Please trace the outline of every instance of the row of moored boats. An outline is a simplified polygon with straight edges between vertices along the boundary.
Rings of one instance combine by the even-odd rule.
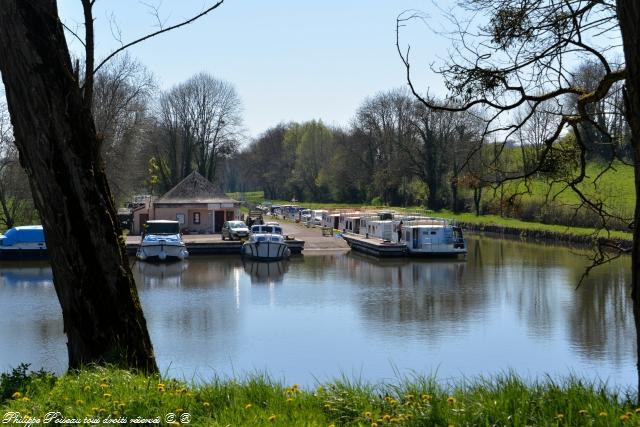
[[[293,205],[266,207],[272,215],[317,226],[339,230],[352,249],[378,256],[455,256],[467,253],[467,247],[461,227],[448,219],[390,211],[359,210],[345,209],[327,210],[323,209],[315,210],[306,209]]]

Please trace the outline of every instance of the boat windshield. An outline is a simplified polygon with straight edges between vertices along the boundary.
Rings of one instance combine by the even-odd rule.
[[[145,234],[180,234],[180,227],[178,222],[148,222],[145,227]]]

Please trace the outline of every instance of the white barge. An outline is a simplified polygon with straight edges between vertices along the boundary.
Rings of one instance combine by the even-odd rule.
[[[453,225],[448,219],[416,216],[394,215],[386,212],[359,218],[359,228],[353,232],[344,232],[343,237],[353,250],[380,257],[410,256],[453,257],[466,254],[467,250],[461,227]]]

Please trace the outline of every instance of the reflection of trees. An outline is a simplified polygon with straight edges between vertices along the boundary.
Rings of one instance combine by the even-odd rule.
[[[592,271],[587,279],[577,291],[573,303],[568,305],[568,329],[571,343],[582,356],[590,359],[601,360],[613,360],[617,365],[621,365],[624,359],[633,359],[635,349],[634,328],[629,285],[630,281],[629,258],[601,267]]]
[[[531,335],[544,341],[566,330],[572,345],[584,358],[595,360],[614,360],[619,362],[634,355],[634,341],[632,307],[627,285],[630,279],[626,265],[629,258],[618,260],[610,265],[593,270],[579,289],[575,288],[588,262],[578,251],[558,246],[522,243],[518,241],[472,238],[468,269],[470,277],[487,287],[489,299],[497,304],[502,303],[515,308],[523,324]]]
[[[486,297],[482,289],[472,286],[467,286],[464,281],[466,262],[462,260],[424,260],[412,259],[379,260],[358,254],[352,253],[338,261],[355,284],[366,287],[359,302],[361,313],[368,321],[400,324],[402,328],[393,328],[393,333],[422,335],[432,338],[455,333],[486,306]]]

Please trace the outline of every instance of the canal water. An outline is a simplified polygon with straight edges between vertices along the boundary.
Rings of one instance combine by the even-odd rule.
[[[169,376],[194,380],[268,372],[274,379],[309,385],[342,377],[373,382],[397,380],[398,375],[424,374],[437,376],[441,381],[514,371],[526,378],[575,374],[586,378],[606,380],[610,385],[624,388],[635,385],[635,344],[629,286],[629,258],[595,269],[580,288],[575,289],[587,261],[569,248],[470,236],[467,260],[379,260],[358,254],[308,255],[277,263],[243,262],[238,256],[193,257],[186,262],[163,265],[136,262],[133,267],[160,369]],[[0,372],[24,362],[56,372],[64,372],[67,361],[60,309],[52,285],[50,268],[40,264],[18,265],[1,264],[0,277]]]

